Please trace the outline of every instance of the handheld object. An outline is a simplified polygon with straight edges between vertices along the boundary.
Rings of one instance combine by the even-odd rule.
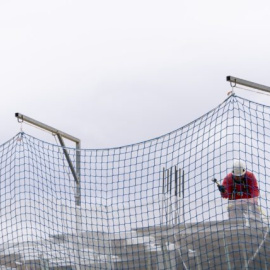
[[[225,187],[224,186],[219,184],[216,178],[213,178],[212,181],[213,182],[216,184],[220,192],[223,193],[225,192]]]
[[[221,186],[220,185],[215,177],[214,179],[213,177],[212,182],[214,182],[217,186]]]

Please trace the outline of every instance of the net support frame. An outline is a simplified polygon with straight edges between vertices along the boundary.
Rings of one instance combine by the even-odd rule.
[[[80,210],[81,202],[81,194],[80,171],[80,155],[81,143],[80,139],[66,133],[48,125],[24,115],[20,113],[15,113],[15,117],[19,120],[27,122],[44,130],[51,132],[52,134],[56,134],[59,141],[62,147],[65,156],[73,176],[76,183],[76,187],[74,197],[75,197],[76,213],[76,231],[78,234],[81,230],[81,208]],[[63,138],[67,139],[73,142],[75,142],[76,146],[76,168],[75,170],[71,160],[65,145]],[[78,259],[79,263],[77,264],[76,269],[79,270],[80,260],[79,250],[78,253]],[[79,246],[78,249],[80,248]]]

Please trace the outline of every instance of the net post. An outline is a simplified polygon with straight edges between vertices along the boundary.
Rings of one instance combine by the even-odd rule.
[[[81,205],[81,187],[80,178],[80,174],[81,166],[80,168],[81,160],[81,144],[80,142],[76,142],[76,174],[77,178],[76,185],[76,205],[79,206]]]
[[[174,195],[175,205],[175,217],[174,215],[175,221],[175,225],[177,224],[178,210],[178,200],[177,196],[178,186],[178,181],[177,183],[178,177],[178,173],[177,166],[174,167],[175,171],[174,169],[175,179],[175,195],[174,193],[175,197]]]
[[[182,177],[181,176],[181,168],[179,168],[178,175],[179,188],[178,193],[178,210],[179,208],[178,212],[179,211],[178,215],[179,217],[178,216],[179,220],[179,225],[181,221],[181,183],[182,185],[181,181]]]
[[[162,185],[163,183],[162,188],[162,208],[161,221],[162,225],[164,223],[165,211],[166,213],[165,208],[165,201],[166,195],[165,197],[166,191],[166,172],[164,167],[163,166],[162,181]]]
[[[80,171],[80,165],[81,151],[81,146],[80,141],[78,142],[76,142],[76,171],[77,181],[75,181],[76,183],[75,197],[75,201],[76,221],[76,230],[77,234],[82,231],[82,226],[81,228],[82,223],[81,204],[81,190]],[[78,263],[76,265],[76,270],[80,270],[81,260],[80,251],[80,243],[78,243],[78,250],[76,250],[78,259]]]
[[[76,190],[74,195],[75,199],[75,207],[76,215],[75,213],[76,224],[76,228],[78,243],[78,250],[74,250],[77,254],[78,259],[78,263],[76,265],[76,269],[79,270],[80,268],[80,250],[79,252],[80,245],[78,236],[81,231],[81,192],[80,175],[80,171],[81,143],[80,139],[77,138],[59,130],[43,123],[24,115],[19,113],[15,113],[15,117],[19,120],[24,121],[28,123],[57,135],[59,141],[63,149],[66,158],[70,168],[76,184]],[[71,141],[76,143],[76,170],[75,170],[71,160],[65,146],[64,142],[62,138],[65,138]]]

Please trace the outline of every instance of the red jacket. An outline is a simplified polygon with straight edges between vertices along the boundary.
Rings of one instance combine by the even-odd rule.
[[[224,179],[222,184],[225,188],[227,190],[223,193],[221,193],[221,194],[223,198],[227,198],[230,200],[244,199],[258,197],[259,195],[259,191],[258,184],[256,178],[253,173],[252,173],[248,171],[245,174],[245,179],[240,182],[236,182],[233,178],[233,177],[232,173],[229,173]]]

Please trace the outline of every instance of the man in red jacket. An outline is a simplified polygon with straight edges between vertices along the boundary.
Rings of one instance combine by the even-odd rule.
[[[251,172],[247,171],[245,162],[240,160],[235,160],[233,163],[233,167],[232,172],[227,175],[224,179],[221,186],[219,184],[219,189],[223,198],[226,198],[230,201],[228,209],[229,214],[229,218],[233,218],[242,217],[245,213],[249,216],[253,213],[257,219],[261,217],[260,209],[258,205],[259,190],[257,181],[255,175]]]

